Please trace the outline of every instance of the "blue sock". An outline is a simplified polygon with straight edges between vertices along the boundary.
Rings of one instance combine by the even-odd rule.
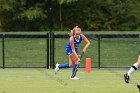
[[[72,71],[72,76],[73,78],[76,74],[77,64],[74,64]]]
[[[62,68],[70,68],[69,65],[69,63],[64,63],[66,64],[61,64],[57,67]]]

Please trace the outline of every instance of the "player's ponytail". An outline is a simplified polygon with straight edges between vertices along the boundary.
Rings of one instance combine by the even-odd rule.
[[[72,29],[69,34],[69,36],[73,36],[74,35],[74,31]]]

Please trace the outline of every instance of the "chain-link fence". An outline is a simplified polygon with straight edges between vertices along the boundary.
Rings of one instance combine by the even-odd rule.
[[[48,35],[33,35],[25,34],[27,35],[19,34],[0,34],[0,49],[1,47],[0,54],[0,67],[3,68],[30,68],[32,67],[37,68],[35,67],[42,68],[53,68],[55,67],[55,63],[65,63],[69,61],[67,56],[65,52],[65,46],[69,40],[69,36],[64,34],[56,34],[52,33],[51,35],[47,34]],[[92,60],[92,67],[101,68],[114,67],[112,68],[119,67],[117,68],[123,67],[127,67],[131,65],[135,62],[137,61],[137,57],[139,52],[139,48],[140,44],[139,39],[139,34],[86,34],[86,38],[87,37],[91,43],[91,44],[87,50],[86,54],[84,55],[80,64],[80,67],[85,67],[85,59],[87,58],[91,58]],[[79,47],[79,49],[78,54],[82,54],[83,49],[85,45],[83,41]]]

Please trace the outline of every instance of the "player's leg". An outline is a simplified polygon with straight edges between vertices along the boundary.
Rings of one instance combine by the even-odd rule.
[[[63,64],[56,64],[54,71],[55,71],[55,75],[60,69],[65,68],[70,68],[69,63],[70,62]]]
[[[68,63],[60,64],[58,64],[58,66],[60,69],[63,68],[70,68],[69,65],[69,61]]]
[[[126,83],[129,83],[130,77],[135,70],[137,70],[140,65],[140,56],[139,54],[137,62],[133,64],[129,70],[125,75],[124,73],[124,78]]]
[[[137,61],[137,62],[132,65],[132,66],[127,73],[128,73],[128,76],[131,76],[134,71],[137,70],[140,65],[140,54]]]
[[[55,75],[59,70],[59,69],[66,68],[70,68],[69,63],[70,62],[63,64],[56,64],[54,71],[55,71]],[[69,57],[72,53],[71,49],[67,49],[66,52],[66,53]]]
[[[69,68],[73,67],[74,64],[72,60],[69,58],[69,62],[68,63],[60,64],[56,64],[56,68],[60,68],[58,69],[65,68]]]
[[[139,88],[139,93],[140,91],[140,83],[138,84],[137,85],[138,90]]]
[[[74,63],[69,56],[69,67],[72,68],[74,64]]]
[[[66,68],[70,68],[69,65],[69,61],[68,63],[62,64],[56,64],[55,69],[55,74],[60,70],[58,69]]]
[[[72,53],[70,56],[71,61],[73,64],[72,74],[70,79],[75,80],[79,80],[79,78],[75,77],[76,75],[78,64],[79,60],[80,60],[77,55],[76,55]]]

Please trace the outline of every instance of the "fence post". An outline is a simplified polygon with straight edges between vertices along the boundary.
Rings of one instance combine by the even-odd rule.
[[[50,66],[49,61],[49,55],[50,57],[49,52],[49,46],[50,48],[49,39],[49,33],[47,33],[47,38],[46,36],[47,42],[46,46],[47,48],[46,52],[47,50],[47,61],[46,66],[48,70],[49,68],[49,64]]]
[[[55,33],[51,32],[50,39],[50,67],[53,68],[54,68],[54,34]]]
[[[5,48],[4,44],[5,46],[4,42],[5,34],[3,34],[2,39],[2,52],[3,64],[3,69],[5,69]]]
[[[100,37],[98,37],[98,69],[100,69]]]
[[[53,50],[52,48],[53,54],[52,60],[52,64],[53,70],[55,67],[55,58],[54,53],[55,55],[54,51],[55,53],[55,46],[54,48],[55,44],[55,36],[53,31],[53,36],[52,41],[53,45],[52,43]]]

